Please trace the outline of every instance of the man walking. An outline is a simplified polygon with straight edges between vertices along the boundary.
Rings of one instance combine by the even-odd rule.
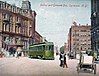
[[[59,57],[60,61],[60,66],[64,68],[66,65],[66,68],[68,68],[66,60],[66,54],[63,53],[65,52],[61,52],[60,55],[60,59]]]
[[[59,57],[60,63],[60,65],[61,67],[65,65],[63,65],[64,63],[64,53],[62,51],[60,54],[60,59]]]
[[[66,54],[64,54],[64,68],[66,65],[66,68],[68,68],[66,60]]]

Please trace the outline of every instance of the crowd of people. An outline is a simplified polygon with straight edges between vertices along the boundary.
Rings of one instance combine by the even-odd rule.
[[[18,58],[21,56],[23,55],[21,54],[24,54],[21,47],[10,47],[7,51],[9,55],[7,56],[12,56]],[[6,57],[6,55],[2,50],[0,53],[0,57]]]

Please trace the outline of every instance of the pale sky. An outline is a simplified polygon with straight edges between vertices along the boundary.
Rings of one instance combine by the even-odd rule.
[[[32,10],[35,10],[37,14],[36,19],[36,29],[44,38],[45,36],[48,41],[51,41],[55,43],[55,45],[62,46],[66,41],[67,43],[67,37],[69,29],[71,26],[73,21],[75,21],[79,24],[90,24],[91,22],[90,18],[91,16],[91,0],[28,0],[31,2]],[[21,7],[22,0],[0,0],[2,1],[6,1],[11,4],[15,4],[20,7]]]

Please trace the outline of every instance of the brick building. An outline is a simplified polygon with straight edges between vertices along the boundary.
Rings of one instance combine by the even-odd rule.
[[[9,45],[24,45],[23,48],[26,49],[27,49],[29,44],[33,44],[34,40],[35,28],[35,22],[36,12],[34,11],[32,11],[30,2],[27,0],[26,1],[22,1],[22,6],[21,8],[14,5],[12,5],[2,1],[0,1],[0,47],[6,49],[10,48],[9,47]]]
[[[91,29],[90,31],[91,27],[91,26],[87,24],[88,25],[81,25],[79,24],[78,26],[76,22],[73,22],[73,24],[69,30],[68,39],[68,51],[73,52],[77,52],[75,53],[79,52],[78,53],[81,51],[86,51],[91,49]]]
[[[39,43],[43,42],[43,38],[36,30],[35,32],[35,36],[34,40],[35,38],[35,43]]]

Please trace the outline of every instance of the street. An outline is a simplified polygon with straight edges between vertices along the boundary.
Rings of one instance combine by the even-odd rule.
[[[94,75],[93,73],[85,72],[81,72],[78,74],[76,70],[77,62],[77,60],[76,59],[72,59],[71,61],[71,59],[67,59],[68,68],[63,68],[59,66],[59,56],[57,56],[56,55],[55,60],[45,60],[35,59],[31,59],[26,57],[22,57],[18,59],[18,58],[13,57],[9,58],[0,58],[0,76],[94,76]],[[99,74],[99,64],[97,64],[97,71],[95,76],[98,76]]]

